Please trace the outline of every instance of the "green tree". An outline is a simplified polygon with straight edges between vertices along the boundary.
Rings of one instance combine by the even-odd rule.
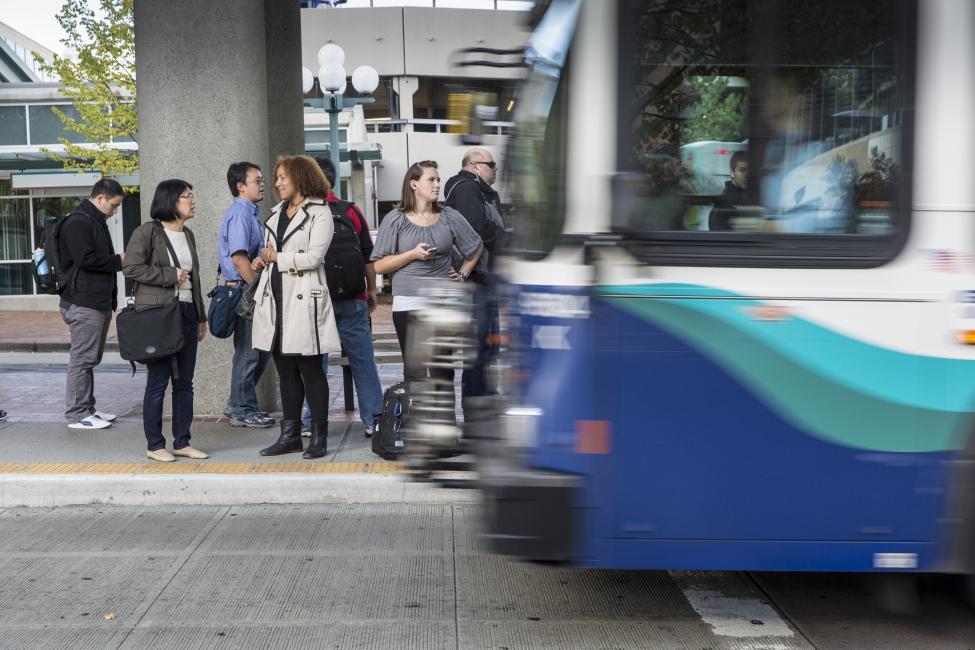
[[[682,136],[683,143],[688,143],[712,140],[719,141],[739,141],[743,139],[745,108],[745,95],[741,92],[729,91],[729,81],[727,77],[693,77],[688,80],[698,96],[697,100],[688,110],[688,115],[685,119]]]
[[[106,175],[131,174],[138,170],[138,152],[112,148],[110,142],[129,139],[137,141],[137,126],[134,31],[134,0],[98,0],[99,11],[96,15],[87,0],[66,0],[57,19],[67,35],[61,42],[77,53],[77,61],[54,54],[52,61],[43,61],[42,70],[58,77],[65,95],[70,98],[77,113],[78,120],[56,108],[52,108],[68,130],[79,132],[90,145],[82,146],[68,142],[66,138],[58,138],[65,148],[64,155],[48,150],[43,150],[67,169],[82,171],[98,171]]]

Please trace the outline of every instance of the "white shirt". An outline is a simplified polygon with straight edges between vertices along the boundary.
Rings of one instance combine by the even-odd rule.
[[[174,231],[164,228],[164,231],[172,246],[178,258],[179,266],[186,272],[187,276],[185,282],[180,286],[179,295],[179,300],[185,302],[193,302],[191,278],[192,266],[192,257],[188,241],[185,232],[181,231]],[[176,260],[173,261],[172,252],[169,256],[172,263],[177,266]]]
[[[410,311],[426,309],[429,305],[429,300],[425,297],[416,296],[394,295],[392,306],[392,311],[396,312],[405,311]]]

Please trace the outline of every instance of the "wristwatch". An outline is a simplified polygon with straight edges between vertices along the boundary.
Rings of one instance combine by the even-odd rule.
[[[465,281],[469,278],[468,277],[463,271],[459,271],[458,274],[460,278],[464,281]]]

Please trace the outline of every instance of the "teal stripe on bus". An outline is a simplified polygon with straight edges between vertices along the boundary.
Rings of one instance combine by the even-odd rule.
[[[894,452],[926,452],[958,449],[971,423],[968,409],[927,408],[885,395],[883,391],[893,383],[903,392],[903,378],[886,377],[880,386],[863,391],[857,384],[868,380],[868,375],[859,374],[854,381],[837,381],[835,366],[830,374],[822,372],[823,363],[807,364],[808,355],[789,354],[744,324],[756,325],[741,309],[744,301],[661,298],[612,298],[610,303],[645,320],[690,344],[734,376],[784,418],[811,434],[834,443],[866,450]],[[901,358],[898,366],[886,365],[887,373],[911,373],[917,386],[939,381],[926,373],[937,372],[937,363],[921,368],[903,363],[910,355],[887,351],[891,355]],[[975,395],[975,376],[964,384]],[[767,329],[774,329],[787,323],[763,323]],[[827,352],[822,347],[818,353],[831,357],[843,351]],[[947,361],[914,356],[912,360]],[[850,341],[860,346],[871,347],[866,344]],[[967,368],[975,366],[959,361]]]

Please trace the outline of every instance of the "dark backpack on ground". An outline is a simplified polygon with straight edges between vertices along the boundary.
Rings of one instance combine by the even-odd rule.
[[[343,300],[353,298],[366,291],[365,266],[366,261],[361,248],[359,236],[351,219],[348,215],[349,209],[354,209],[352,202],[340,201],[336,204],[330,205],[333,214],[334,234],[324,259],[324,267],[329,294],[332,300]],[[366,227],[361,215],[357,210],[356,213],[361,221],[361,226]]]
[[[53,215],[46,219],[40,238],[41,247],[34,254],[32,258],[31,270],[38,292],[42,294],[58,295],[62,293],[70,280],[71,273],[64,273],[59,258],[59,239],[60,231],[67,218],[59,219]]]
[[[374,453],[387,460],[396,460],[406,449],[406,441],[403,435],[409,418],[412,402],[406,381],[392,386],[385,391],[383,401],[383,411],[380,419],[378,431],[371,438],[372,449]]]

